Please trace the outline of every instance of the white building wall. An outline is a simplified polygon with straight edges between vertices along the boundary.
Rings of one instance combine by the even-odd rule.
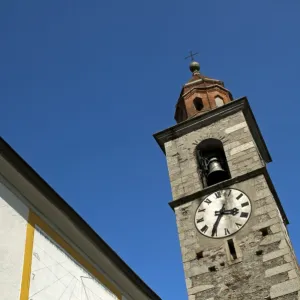
[[[31,219],[34,232],[31,256],[30,280],[28,294],[28,300],[86,300],[90,299],[113,300],[119,299],[97,279],[85,269],[47,234],[34,223],[38,217],[32,218],[32,212],[30,219]],[[19,300],[21,295],[21,290],[24,262],[24,256],[25,252],[27,227],[30,211],[21,199],[21,197],[11,185],[2,179],[0,174],[0,300]],[[24,297],[24,290],[21,296]]]
[[[27,222],[29,210],[18,197],[1,182],[0,183],[0,286],[1,300],[19,300],[22,277],[24,255],[26,235]]]
[[[119,299],[112,293],[99,281],[86,270],[57,244],[47,234],[40,230],[36,229],[34,236],[31,276],[29,298],[35,300],[88,300],[90,299],[113,300]]]

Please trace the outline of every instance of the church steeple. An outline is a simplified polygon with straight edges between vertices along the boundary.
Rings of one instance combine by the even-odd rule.
[[[202,114],[228,103],[233,100],[233,98],[229,90],[226,89],[223,82],[219,80],[210,78],[200,73],[200,65],[197,61],[192,60],[189,67],[192,73],[192,77],[190,79],[183,87],[176,105],[175,116],[175,120],[179,123],[186,120]]]
[[[166,156],[173,199],[169,204],[174,210],[176,217],[188,296],[189,300],[239,300],[260,299],[293,300],[300,299],[300,272],[290,239],[286,228],[288,220],[267,170],[267,163],[271,162],[271,158],[246,97],[234,100],[222,81],[206,77],[200,71],[200,65],[192,59],[190,66],[192,77],[183,87],[176,108],[175,118],[178,124],[153,135]]]

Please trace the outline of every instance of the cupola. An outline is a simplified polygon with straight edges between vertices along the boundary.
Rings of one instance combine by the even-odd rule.
[[[226,89],[223,82],[219,80],[210,78],[200,73],[200,65],[197,61],[192,60],[189,67],[192,74],[191,78],[183,87],[181,91],[180,96],[176,105],[175,115],[175,119],[177,123],[181,122],[212,110],[224,105],[233,100],[233,98],[229,90]]]

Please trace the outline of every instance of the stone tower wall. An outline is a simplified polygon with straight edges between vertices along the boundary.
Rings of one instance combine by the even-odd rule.
[[[164,144],[165,148],[177,223],[187,288],[190,300],[222,300],[226,299],[239,300],[260,300],[264,299],[293,300],[300,300],[300,278],[298,264],[283,219],[284,214],[276,194],[270,182],[263,173],[251,172],[265,169],[266,165],[261,155],[243,112],[239,111],[200,128],[168,141]],[[215,138],[222,142],[232,178],[240,178],[233,181],[230,187],[242,190],[250,199],[252,206],[252,213],[246,225],[233,236],[221,239],[214,239],[203,236],[196,228],[194,218],[196,210],[200,204],[208,195],[206,189],[210,191],[220,189],[211,187],[207,188],[202,185],[201,176],[195,152],[198,144],[207,138]],[[232,238],[238,258],[233,259],[230,253],[228,242]],[[181,198],[187,199],[187,195],[194,199],[180,201]]]
[[[232,237],[221,239],[213,239],[205,237],[197,231],[194,221],[195,212],[198,206],[206,196],[192,201],[175,208],[176,217],[189,300],[222,300],[226,299],[239,300],[260,300],[264,299],[293,300],[300,300],[300,280],[298,266],[289,237],[274,198],[263,175],[260,175],[230,186],[233,188],[240,189],[248,195],[252,204],[252,213],[245,227]],[[237,253],[237,259],[232,259],[228,246],[228,239],[233,239]]]

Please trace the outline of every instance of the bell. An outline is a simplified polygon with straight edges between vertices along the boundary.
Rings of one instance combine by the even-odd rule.
[[[223,169],[219,160],[217,157],[214,157],[208,160],[207,167],[208,170],[207,175],[207,183],[208,185],[212,185],[225,180],[228,179],[228,175],[226,171]]]

